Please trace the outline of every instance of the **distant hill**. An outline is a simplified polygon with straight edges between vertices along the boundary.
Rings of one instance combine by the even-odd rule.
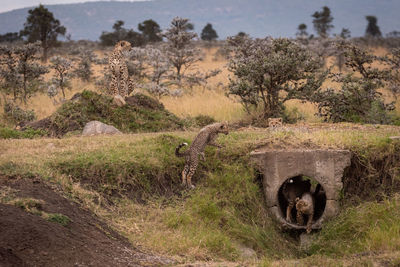
[[[328,0],[324,1],[318,0],[213,0],[155,0],[140,2],[119,2],[113,1],[91,2],[75,4],[45,5],[66,28],[74,40],[82,39],[97,40],[103,31],[111,31],[113,23],[117,20],[125,20],[125,27],[137,29],[137,24],[150,18],[158,22],[162,28],[166,28],[173,17],[178,16],[189,18],[194,24],[196,32],[200,33],[202,29],[208,22],[212,23],[221,39],[239,32],[243,31],[255,37],[263,37],[268,35],[276,37],[280,36],[291,37],[295,34],[297,26],[301,23],[307,23],[309,33],[313,33],[311,14],[320,10],[323,5],[330,6],[334,19],[333,23],[335,27],[332,33],[339,33],[343,27],[351,29],[352,36],[364,36],[366,25],[365,15],[377,15],[379,25],[383,34],[396,30],[400,30],[400,0]],[[23,8],[0,14],[0,33],[20,31],[30,8]]]

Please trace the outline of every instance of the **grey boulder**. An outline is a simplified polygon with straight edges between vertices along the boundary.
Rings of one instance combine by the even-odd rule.
[[[85,126],[82,133],[83,136],[87,136],[103,134],[121,134],[121,132],[117,129],[114,127],[110,125],[108,125],[98,121],[89,121]]]

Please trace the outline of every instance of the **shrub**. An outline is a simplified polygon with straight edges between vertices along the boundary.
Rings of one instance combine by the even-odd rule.
[[[245,37],[235,38],[230,38],[229,41],[234,47],[234,54],[229,63],[229,69],[236,77],[230,80],[229,89],[229,94],[239,96],[242,103],[248,112],[251,113],[251,107],[257,108],[259,106],[263,108],[264,117],[274,117],[282,115],[284,109],[283,104],[290,99],[308,100],[321,85],[326,76],[321,71],[322,63],[320,59],[315,57],[303,47],[288,39],[284,38],[278,38],[252,39]]]
[[[36,116],[34,110],[24,110],[18,106],[12,103],[6,103],[4,107],[4,116],[7,122],[8,121],[13,123],[16,125],[24,124],[28,122],[32,121],[36,119]]]
[[[332,88],[325,90],[320,90],[314,96],[314,100],[318,105],[319,115],[325,118],[326,121],[338,122],[345,121],[352,122],[375,123],[390,123],[390,118],[387,112],[394,109],[393,103],[385,104],[381,93],[377,90],[384,87],[385,83],[389,77],[388,71],[379,69],[372,67],[372,64],[377,58],[366,51],[344,40],[337,43],[338,49],[342,49],[345,60],[345,65],[352,71],[347,74],[332,74],[331,78],[342,86],[340,92]]]

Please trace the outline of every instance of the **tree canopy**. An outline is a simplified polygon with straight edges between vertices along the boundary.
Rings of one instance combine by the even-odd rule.
[[[233,38],[229,39],[230,44],[234,45],[233,55],[229,62],[229,69],[235,75],[235,79],[231,79],[229,86],[229,94],[235,95],[239,96],[245,108],[249,113],[251,107],[263,107],[264,117],[282,116],[284,109],[283,103],[291,99],[297,99],[304,100],[309,99],[314,92],[320,87],[325,77],[321,72],[322,62],[319,58],[314,57],[310,52],[295,42],[285,38],[279,38],[251,39],[247,37],[242,37],[241,39]]]
[[[366,21],[367,19],[368,23],[365,34],[368,37],[381,37],[382,35],[379,27],[377,24],[377,18],[374,16],[366,16]]]
[[[151,19],[147,20],[146,20],[141,23],[138,24],[138,29],[141,33],[146,43],[149,43],[158,42],[162,40],[162,37],[158,35],[161,31],[160,27],[158,23]]]
[[[47,62],[47,53],[49,48],[55,46],[57,42],[58,35],[64,36],[66,32],[66,28],[60,24],[59,20],[54,18],[53,13],[46,8],[41,4],[37,7],[28,11],[29,14],[25,23],[24,24],[24,29],[20,31],[21,36],[26,36],[28,42],[32,43],[40,40],[43,50],[43,55],[42,60]]]
[[[201,33],[201,39],[207,41],[212,41],[217,39],[218,37],[217,33],[213,28],[212,24],[208,23],[207,24],[203,29]]]
[[[129,42],[134,46],[140,46],[144,44],[144,40],[142,35],[132,29],[128,30],[122,26],[126,23],[125,22],[121,20],[117,20],[112,27],[114,31],[112,32],[103,32],[100,37],[100,41],[102,45],[107,46],[113,46],[118,42],[122,40],[128,41]]]
[[[296,34],[296,36],[302,38],[306,38],[308,36],[307,29],[307,25],[303,23],[301,25],[300,23],[297,29],[298,30]]]
[[[199,53],[198,49],[194,48],[192,44],[192,40],[196,38],[197,34],[189,30],[192,24],[185,18],[175,17],[171,22],[169,28],[163,33],[163,37],[167,39],[166,53],[169,60],[176,70],[176,80],[181,81],[182,71],[183,66],[187,69],[200,59]]]
[[[320,12],[316,11],[312,16],[314,18],[313,21],[314,28],[317,33],[320,37],[325,38],[329,36],[330,31],[334,26],[331,24],[333,20],[333,17],[331,16],[331,12],[329,8],[330,7],[324,6]]]

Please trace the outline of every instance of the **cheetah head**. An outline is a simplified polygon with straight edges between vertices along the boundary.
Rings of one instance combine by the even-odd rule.
[[[219,127],[218,132],[223,133],[226,135],[229,133],[229,130],[227,122],[222,122],[224,123],[221,123]]]
[[[295,200],[296,205],[296,209],[302,211],[307,205],[304,200],[303,200],[298,197]]]
[[[115,50],[122,51],[127,51],[131,50],[131,44],[129,42],[125,41],[119,41],[115,46]]]

